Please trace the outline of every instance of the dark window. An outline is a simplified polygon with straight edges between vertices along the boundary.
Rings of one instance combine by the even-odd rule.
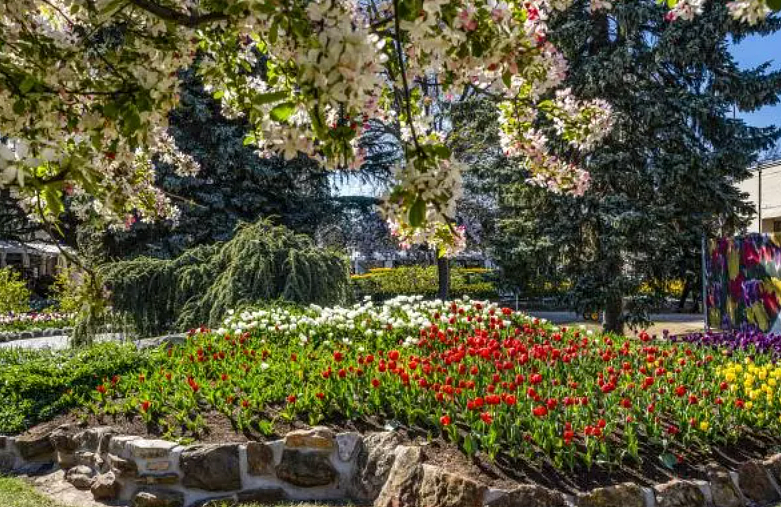
[[[781,220],[777,220],[773,222],[773,232],[779,233],[780,231],[781,233]]]

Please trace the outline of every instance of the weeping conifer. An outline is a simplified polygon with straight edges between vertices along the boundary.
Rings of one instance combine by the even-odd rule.
[[[175,259],[167,260],[144,257],[108,264],[101,268],[101,275],[109,291],[114,310],[129,316],[139,334],[148,335],[173,330],[182,330],[202,325],[217,325],[229,309],[268,300],[279,299],[303,303],[330,304],[341,302],[346,298],[349,282],[347,260],[337,252],[317,248],[310,238],[261,219],[258,223],[239,225],[233,239],[227,242],[190,249]]]

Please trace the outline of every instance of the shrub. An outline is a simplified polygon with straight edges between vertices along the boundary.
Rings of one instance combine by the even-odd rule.
[[[185,329],[219,321],[228,309],[267,300],[283,299],[295,302],[325,304],[340,302],[346,298],[348,285],[347,260],[338,253],[316,247],[310,238],[261,219],[258,223],[239,226],[234,238],[228,242],[191,249],[175,259],[164,260],[145,257],[106,265],[101,270],[114,310],[129,315],[138,333],[147,334],[163,332],[172,328]]]
[[[12,312],[17,313],[29,311],[29,301],[31,293],[27,288],[26,283],[21,279],[19,274],[10,267],[0,269],[0,314],[8,313]]]
[[[52,289],[52,296],[56,301],[59,311],[63,313],[76,313],[81,309],[80,288],[80,281],[81,277],[78,272],[70,268],[61,271],[56,277]]]
[[[48,420],[69,409],[81,405],[85,397],[101,382],[150,365],[148,353],[137,351],[134,346],[108,343],[85,349],[54,352],[42,350],[0,349],[0,433],[18,433],[40,422]]]
[[[639,288],[638,292],[643,295],[653,295],[660,294],[680,298],[683,293],[685,281],[681,279],[651,282],[644,282]]]
[[[351,279],[354,289],[359,297],[370,296],[374,299],[383,300],[399,295],[410,295],[417,294],[432,298],[438,294],[438,281],[437,268],[433,266],[409,266],[393,268],[373,268],[367,274],[353,275]],[[470,296],[474,298],[493,299],[498,296],[493,270],[482,268],[453,268],[451,272],[450,293],[452,297]]]

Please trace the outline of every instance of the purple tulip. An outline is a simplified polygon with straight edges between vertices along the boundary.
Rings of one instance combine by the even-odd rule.
[[[669,340],[676,343],[686,343],[699,346],[718,348],[725,348],[729,350],[740,350],[751,351],[761,354],[770,354],[775,361],[781,359],[781,333],[764,333],[753,327],[744,327],[746,328],[726,331],[709,331],[702,333],[693,333],[685,335],[679,335],[669,336]]]

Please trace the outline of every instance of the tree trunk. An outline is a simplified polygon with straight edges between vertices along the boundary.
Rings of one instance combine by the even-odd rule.
[[[620,285],[610,287],[614,284],[622,277],[622,259],[614,255],[608,255],[604,262],[606,267],[605,275],[606,275],[605,283],[608,289],[608,293],[604,301],[603,331],[610,332],[617,334],[623,334],[624,329],[623,312],[623,294],[620,289]]]
[[[692,312],[704,312],[704,308],[701,309],[700,307],[702,303],[701,301],[702,297],[702,286],[703,282],[701,273],[696,278],[694,294],[693,295],[693,301]]]
[[[620,294],[611,294],[605,302],[605,306],[603,322],[603,330],[606,332],[611,332],[617,334],[623,334],[624,329],[623,314],[623,299]]]
[[[438,286],[438,298],[444,301],[449,298],[450,282],[450,268],[449,259],[443,256],[437,258]]]
[[[678,303],[678,312],[683,313],[685,310],[685,304],[691,291],[692,287],[691,279],[687,278]]]

